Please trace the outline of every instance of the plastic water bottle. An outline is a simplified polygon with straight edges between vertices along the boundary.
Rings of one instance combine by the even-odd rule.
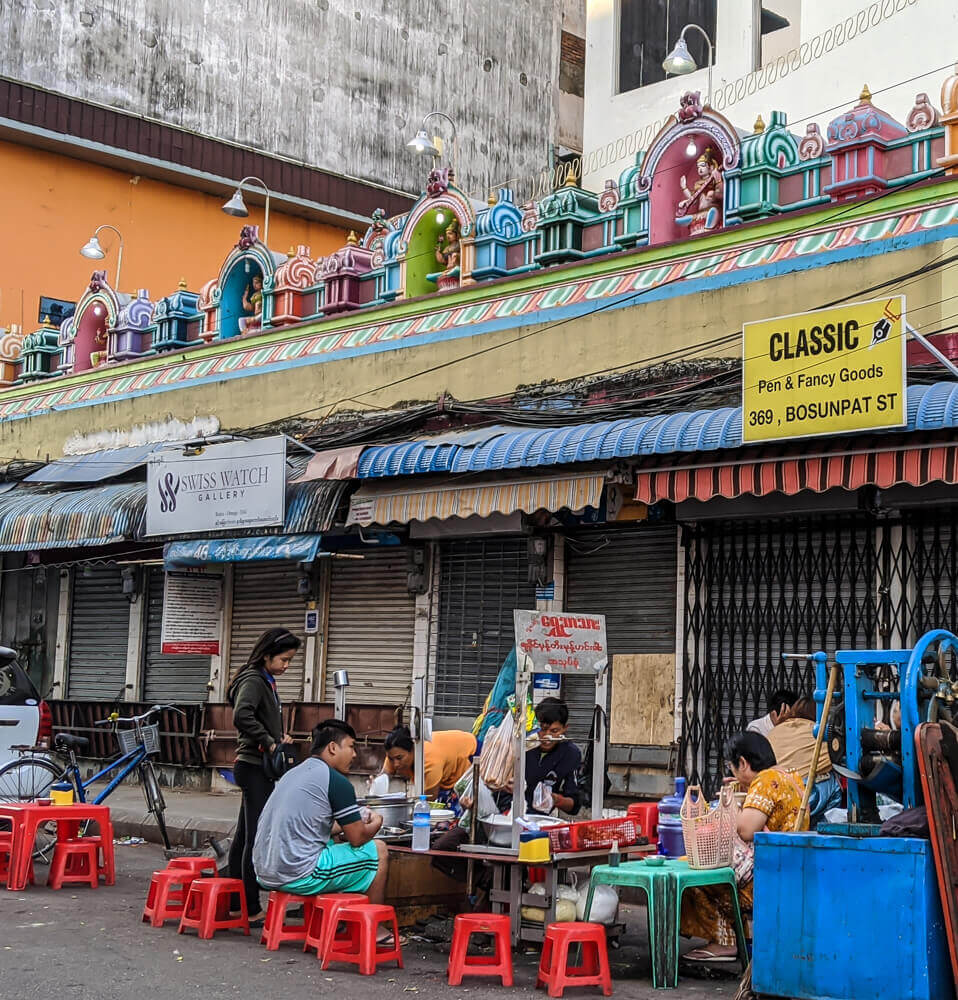
[[[429,850],[430,844],[430,810],[426,795],[421,795],[413,808],[413,823],[412,850],[416,852],[424,852]]]

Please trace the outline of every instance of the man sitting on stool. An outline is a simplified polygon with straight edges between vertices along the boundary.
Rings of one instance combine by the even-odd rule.
[[[314,729],[310,758],[281,777],[261,814],[253,851],[253,863],[257,878],[262,887],[302,895],[333,893],[366,893],[371,903],[383,903],[389,856],[383,841],[373,839],[383,823],[382,816],[373,812],[363,820],[353,787],[346,776],[356,755],[354,729],[343,721],[331,719]],[[345,842],[337,843],[332,839],[335,823],[340,826]]]

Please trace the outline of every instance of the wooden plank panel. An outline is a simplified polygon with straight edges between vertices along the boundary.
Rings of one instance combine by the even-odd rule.
[[[613,656],[613,678],[610,720],[610,742],[616,744],[667,745],[672,742],[674,731],[675,653],[649,653],[645,654],[619,654]]]

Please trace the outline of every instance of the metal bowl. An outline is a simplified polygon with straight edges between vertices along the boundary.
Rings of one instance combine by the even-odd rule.
[[[383,817],[383,827],[399,827],[411,818],[414,801],[403,796],[386,796],[378,797],[371,796],[357,800],[360,807],[364,806],[377,813]]]

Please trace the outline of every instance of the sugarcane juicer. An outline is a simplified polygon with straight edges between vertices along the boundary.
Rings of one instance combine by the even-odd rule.
[[[921,804],[922,796],[915,747],[915,730],[923,721],[958,721],[958,636],[942,629],[927,632],[912,649],[886,650],[838,650],[834,658],[842,674],[826,724],[825,741],[834,770],[848,779],[849,822],[878,823],[877,794],[883,794],[909,808]],[[819,726],[830,667],[823,652],[814,655],[816,670],[816,693]],[[900,701],[901,728],[878,728],[876,710],[882,705]]]

